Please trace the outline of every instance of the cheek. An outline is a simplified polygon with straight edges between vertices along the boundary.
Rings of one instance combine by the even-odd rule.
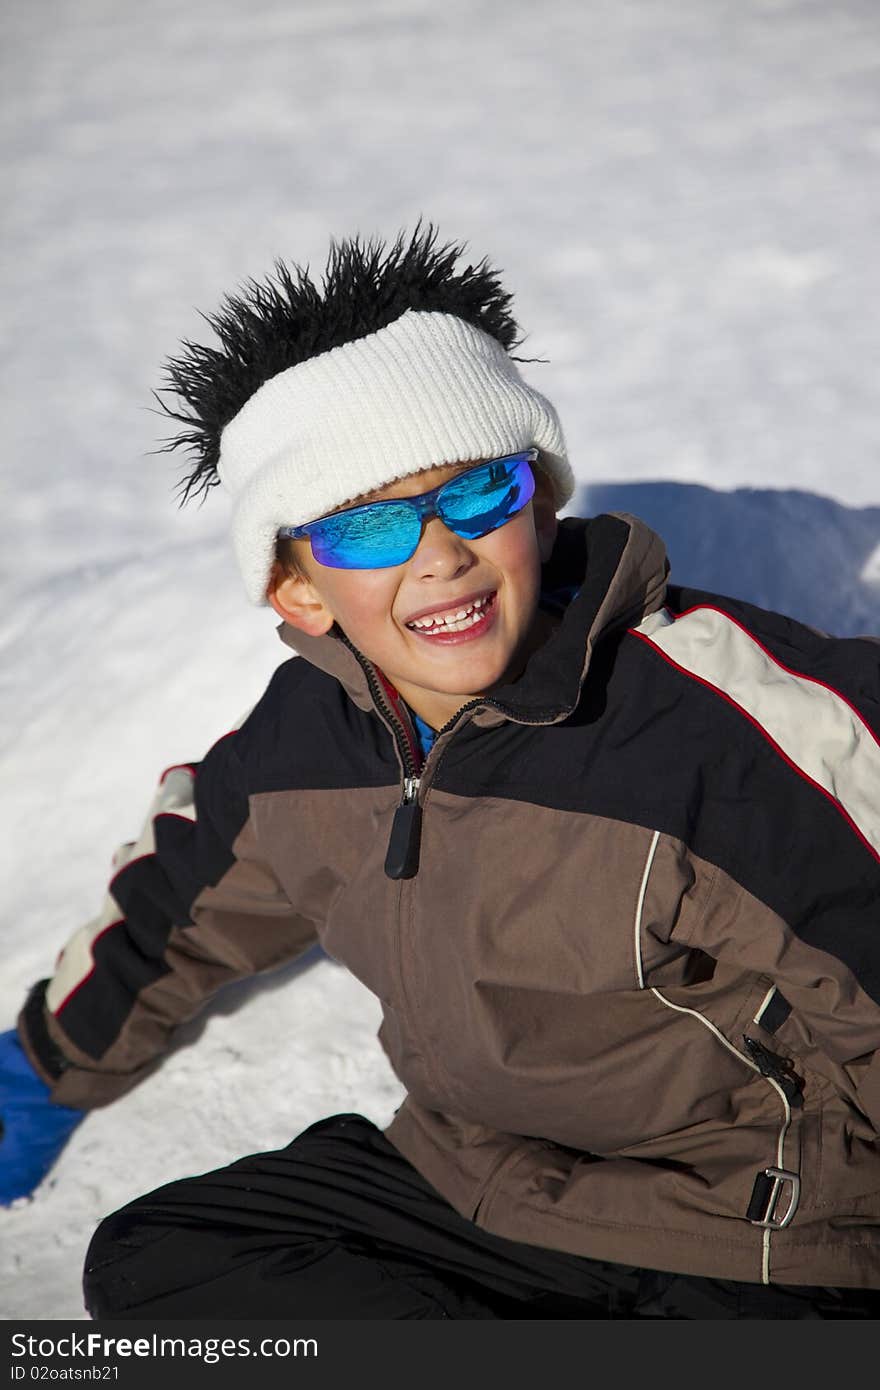
[[[354,571],[340,572],[340,577],[326,586],[327,603],[338,623],[355,644],[359,646],[359,638],[381,633],[390,619],[391,611],[398,585],[395,571]]]
[[[507,582],[523,587],[538,587],[540,580],[540,556],[530,507],[526,512],[515,518],[504,527],[484,538],[482,542],[485,556],[504,576]]]

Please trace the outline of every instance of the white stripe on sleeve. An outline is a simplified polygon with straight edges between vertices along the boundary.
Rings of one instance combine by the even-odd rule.
[[[773,657],[746,629],[724,612],[710,607],[697,607],[675,619],[666,611],[651,615],[632,631],[663,654],[669,661],[718,692],[742,711],[777,748],[786,760],[837,804],[872,850],[880,858],[880,744],[868,725],[841,694],[818,680],[789,670]]]
[[[108,889],[98,917],[81,927],[68,941],[58,958],[53,976],[46,990],[46,1003],[50,1012],[58,1013],[73,994],[94,971],[94,946],[99,938],[122,920],[121,910]],[[193,771],[182,766],[171,768],[165,773],[152,801],[137,841],[122,845],[113,857],[114,876],[130,862],[155,853],[154,817],[168,812],[189,820],[195,820],[193,800]]]

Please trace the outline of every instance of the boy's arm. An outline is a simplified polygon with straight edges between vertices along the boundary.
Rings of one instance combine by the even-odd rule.
[[[709,855],[715,882],[700,919],[672,935],[723,963],[765,975],[772,985],[742,1029],[754,1035],[753,1022],[791,1049],[849,1091],[880,1134],[880,653],[874,641],[834,638],[745,605],[684,592],[683,615],[658,635],[663,655],[724,699],[725,766],[739,768],[735,797],[727,795],[723,834],[717,831]]]
[[[213,747],[200,765],[170,768],[163,778],[138,841],[121,849],[101,914],[73,936],[58,958],[54,974],[34,987],[19,1018],[19,1038],[35,1071],[49,1086],[52,1103],[86,1110],[109,1102],[135,1085],[166,1049],[176,1025],[192,1017],[221,986],[295,959],[316,940],[314,924],[295,911],[256,845],[244,777],[232,733]]]

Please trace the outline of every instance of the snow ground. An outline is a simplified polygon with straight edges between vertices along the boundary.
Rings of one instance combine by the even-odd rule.
[[[149,452],[164,431],[148,408],[161,361],[181,338],[204,331],[196,312],[280,255],[321,264],[329,234],[392,232],[423,214],[504,268],[536,362],[527,373],[560,406],[578,478],[595,486],[651,480],[723,489],[796,489],[807,501],[819,547],[801,548],[807,589],[817,595],[818,555],[842,555],[842,537],[859,534],[859,571],[844,582],[845,622],[870,618],[880,566],[869,540],[880,499],[878,180],[880,153],[880,20],[873,0],[547,0],[539,7],[522,0],[293,0],[151,0],[6,0],[0,78],[4,186],[0,350],[4,421],[0,713],[4,888],[0,1027],[11,1024],[28,984],[46,972],[65,937],[97,909],[114,845],[134,835],[160,768],[197,755],[256,698],[281,657],[268,614],[246,607],[224,542],[225,502],[215,492],[200,511],[168,505],[174,466]],[[79,1317],[81,1256],[99,1216],[151,1186],[284,1141],[323,1114],[355,1108],[384,1124],[401,1095],[375,1043],[376,1005],[342,969],[317,956],[279,975],[226,992],[146,1085],[84,1123],[37,1197],[0,1214],[0,1315],[11,1318]],[[674,559],[681,579],[697,560],[684,535]],[[730,500],[746,537],[755,496]]]
[[[720,594],[731,594],[759,606],[787,614],[837,636],[858,636],[880,632],[880,545],[880,507],[849,508],[831,499],[793,490],[737,489],[724,493],[695,484],[660,482],[587,484],[576,499],[581,514],[623,510],[641,517],[664,538],[672,568],[671,581]]]

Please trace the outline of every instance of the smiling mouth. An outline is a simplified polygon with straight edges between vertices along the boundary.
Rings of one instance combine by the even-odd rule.
[[[457,607],[453,606],[441,613],[431,614],[407,623],[405,627],[421,636],[429,637],[440,636],[449,636],[471,631],[485,625],[495,606],[496,591]]]

